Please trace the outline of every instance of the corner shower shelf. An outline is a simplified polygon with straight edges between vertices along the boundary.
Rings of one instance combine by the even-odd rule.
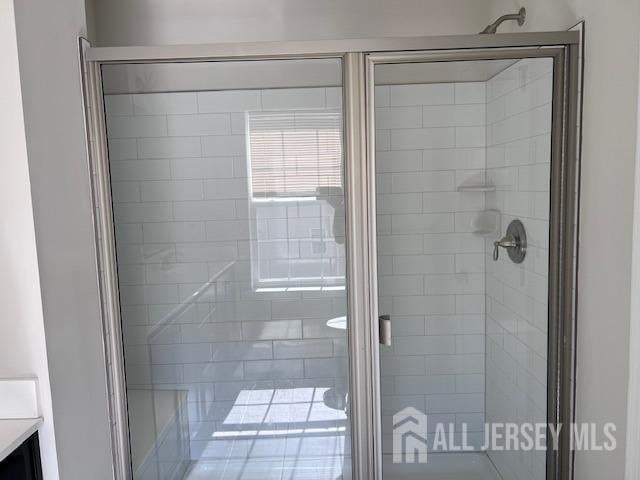
[[[492,192],[496,190],[495,185],[462,185],[457,187],[457,191],[462,192]]]
[[[472,234],[483,237],[495,237],[500,234],[501,216],[501,212],[494,209],[489,209],[477,213],[471,221]]]

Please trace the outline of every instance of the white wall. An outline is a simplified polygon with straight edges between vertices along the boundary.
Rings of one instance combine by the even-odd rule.
[[[25,377],[37,377],[39,381],[39,410],[45,421],[39,433],[44,476],[48,480],[57,479],[57,462],[45,337],[30,187],[19,72],[17,42],[13,4],[12,0],[0,0],[0,69],[2,82],[0,88],[0,155],[2,159],[0,173],[0,286],[0,378]]]
[[[56,432],[56,440],[60,477],[64,479],[111,479],[111,459],[97,284],[96,275],[90,191],[85,150],[78,58],[77,35],[85,30],[84,6],[82,0],[68,0],[53,2],[38,0],[20,0],[15,2],[17,38],[29,168],[47,348]],[[26,178],[13,184],[24,189]],[[28,238],[15,237],[28,246]]]
[[[241,0],[217,2],[198,0],[187,0],[179,2],[168,0],[95,0],[96,37],[100,45],[149,45],[201,43],[380,37],[474,33],[482,29],[489,21],[489,0],[333,0],[321,2],[313,0]]]
[[[631,322],[630,331],[630,358],[629,381],[628,415],[626,474],[626,480],[633,480],[640,477],[640,455],[637,446],[640,442],[640,411],[637,406],[640,402],[640,294],[640,244],[640,79],[639,77],[638,102],[639,107],[638,118],[638,133],[636,147],[635,197],[634,218],[634,233],[633,246]]]
[[[624,469],[630,299],[630,283],[634,163],[638,85],[638,37],[640,14],[640,3],[635,0],[539,0],[535,2],[523,2],[528,11],[526,30],[566,30],[579,19],[586,19],[586,39],[583,136],[583,157],[582,161],[577,346],[577,421],[614,422],[618,425],[618,449],[611,453],[577,453],[575,477],[581,480],[608,478],[623,478]],[[513,0],[493,0],[493,16],[517,9],[520,3]]]

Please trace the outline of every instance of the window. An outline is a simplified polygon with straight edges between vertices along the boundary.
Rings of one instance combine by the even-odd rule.
[[[248,164],[252,224],[251,248],[252,280],[255,289],[312,289],[335,288],[344,285],[344,224],[342,140],[342,119],[339,110],[311,111],[248,112],[247,122]]]
[[[264,200],[300,198],[305,199],[315,198],[320,192],[342,187],[341,113],[337,111],[292,111],[290,112],[262,112],[248,113],[248,129],[249,155],[252,198],[257,201]]]

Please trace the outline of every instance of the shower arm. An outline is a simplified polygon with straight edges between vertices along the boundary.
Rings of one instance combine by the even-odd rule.
[[[513,20],[518,22],[516,23],[520,26],[524,25],[526,17],[526,10],[523,6],[518,13],[514,14],[510,14],[504,15],[500,17],[494,22],[486,27],[480,34],[496,34],[498,28],[503,22]]]

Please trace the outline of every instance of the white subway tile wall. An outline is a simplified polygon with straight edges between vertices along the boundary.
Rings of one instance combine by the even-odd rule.
[[[375,96],[379,287],[379,312],[391,314],[393,338],[392,347],[381,347],[383,451],[391,454],[393,441],[392,416],[405,407],[413,406],[429,414],[429,429],[435,429],[437,422],[456,425],[455,435],[459,445],[462,422],[468,423],[468,441],[477,448],[481,446],[484,434],[485,387],[484,383],[485,321],[484,317],[485,269],[485,246],[483,238],[473,235],[471,220],[486,207],[483,193],[458,191],[458,186],[485,182],[485,82],[463,83],[376,86]]]
[[[344,232],[344,211],[324,199],[292,200],[254,204],[250,199],[245,128],[250,112],[283,111],[340,111],[342,91],[338,88],[291,89],[110,95],[105,96],[127,380],[128,387],[187,391],[191,459],[241,463],[248,459],[268,462],[276,458],[285,462],[285,471],[294,471],[306,462],[313,466],[314,459],[333,459],[317,471],[320,477],[333,480],[341,474],[344,456],[349,454],[348,422],[343,410],[326,407],[323,394],[330,389],[338,396],[346,394],[348,369],[345,330],[327,327],[327,320],[346,315]],[[265,277],[278,280],[272,285],[264,284]]]
[[[491,261],[492,242],[486,244],[487,345],[486,360],[486,416],[488,422],[546,423],[547,379],[547,307],[549,231],[549,195],[550,187],[552,72],[552,59],[523,59],[487,82],[487,180],[496,186],[496,191],[486,193],[487,207],[502,211],[502,232],[506,230],[510,221],[517,217],[524,225],[528,238],[527,256],[521,265],[513,264],[503,251],[498,262]],[[541,480],[545,478],[545,452],[514,452],[488,451],[489,455],[505,480]]]

